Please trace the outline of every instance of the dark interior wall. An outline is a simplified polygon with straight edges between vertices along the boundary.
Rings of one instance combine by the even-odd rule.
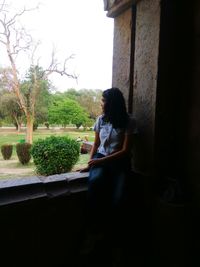
[[[24,266],[50,266],[55,267],[65,265],[70,267],[76,265],[79,241],[83,232],[86,198],[86,191],[68,196],[63,196],[46,199],[41,198],[37,200],[32,200],[0,207],[0,227],[1,231],[0,254],[0,262],[1,266],[9,266],[13,267]]]
[[[156,123],[155,127],[156,131],[155,139],[156,153],[156,165],[159,176],[168,176],[177,179],[183,179],[187,172],[188,149],[189,117],[189,107],[191,92],[193,90],[192,71],[193,57],[192,40],[193,34],[192,11],[192,3],[188,3],[188,1],[176,0],[161,0],[161,7],[160,41],[159,53],[157,94],[156,109]]]
[[[157,266],[195,266],[193,242],[194,243],[193,234],[197,234],[194,222],[193,211],[192,205],[189,204],[184,197],[191,197],[191,192],[190,181],[192,177],[191,168],[188,168],[189,164],[189,159],[191,123],[190,109],[194,104],[194,88],[193,71],[194,63],[193,36],[194,32],[193,21],[193,1],[189,2],[184,0],[161,0],[161,7],[160,32],[159,48],[158,71],[156,102],[155,133],[155,158],[157,177],[162,186],[159,190],[158,206],[154,205],[153,224],[155,255],[159,255],[160,264]],[[194,155],[197,148],[193,147],[191,154]],[[171,182],[169,178],[173,178],[175,182]],[[196,117],[192,118],[196,121]]]
[[[189,136],[188,159],[188,170],[191,180],[192,187],[194,191],[194,194],[200,208],[200,183],[199,179],[200,175],[200,2],[196,0],[194,3],[194,18],[192,22],[194,23],[194,33],[192,41],[194,48],[193,47],[194,55],[194,63],[191,68],[193,75],[193,86],[191,91],[191,95],[189,107]]]

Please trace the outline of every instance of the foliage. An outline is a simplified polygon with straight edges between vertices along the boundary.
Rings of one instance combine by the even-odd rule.
[[[62,98],[56,97],[55,100],[49,109],[49,120],[50,124],[60,124],[64,126],[65,126],[71,123],[76,125],[78,129],[81,125],[83,125],[87,121],[89,116],[85,110],[75,101],[71,99],[67,98]]]
[[[36,165],[36,169],[39,174],[44,175],[49,175],[58,174],[62,173],[69,172],[76,163],[78,161],[80,152],[80,147],[79,143],[74,140],[67,137],[58,137],[52,136],[45,139],[44,140],[40,139],[33,143],[32,150],[31,148],[31,153],[33,157],[34,164]]]
[[[68,98],[72,99],[73,100],[77,101],[77,99],[81,96],[80,91],[77,91],[77,90],[73,88],[69,88],[66,92],[62,93],[61,94]]]
[[[90,119],[88,118],[85,122],[84,124],[83,122],[83,125],[84,129],[91,128],[94,124],[95,120],[94,122],[94,119]]]
[[[6,54],[10,66],[4,71],[0,73],[0,88],[3,86],[16,95],[20,107],[23,111],[26,118],[26,142],[32,143],[33,133],[33,125],[36,115],[36,107],[38,100],[39,94],[43,85],[51,74],[55,73],[66,76],[69,78],[77,78],[76,75],[68,73],[67,68],[68,60],[73,59],[73,55],[65,58],[63,64],[56,59],[54,48],[50,56],[50,64],[45,70],[41,70],[38,66],[39,59],[35,58],[37,54],[36,51],[40,42],[34,42],[32,37],[22,25],[20,19],[24,17],[27,13],[37,9],[38,8],[24,8],[18,11],[12,9],[7,0],[2,2],[0,9],[0,43]],[[22,73],[20,71],[17,58],[21,55],[26,58],[30,60],[30,70],[25,80],[21,82]],[[45,117],[44,121],[46,121]]]
[[[101,114],[101,103],[102,91],[97,89],[96,90],[86,89],[77,90],[70,88],[72,89],[69,89],[61,95],[77,101],[83,108],[87,110],[90,116],[90,118],[95,119],[96,119],[97,116]]]
[[[21,109],[16,96],[11,92],[4,90],[3,89],[0,93],[0,112],[4,118],[5,119],[10,122],[14,124],[18,130],[18,127],[22,124],[23,120],[24,114],[23,110]]]
[[[42,68],[38,66],[31,66],[26,75],[26,78],[20,82],[20,91],[22,96],[24,100],[25,105],[29,111],[33,118],[33,129],[37,129],[36,125],[47,121],[48,113],[48,107],[51,99],[50,96],[50,83],[47,79],[43,78],[43,72],[44,72]],[[5,81],[1,84],[2,88],[0,94],[0,112],[3,118],[12,123],[16,126],[17,130],[21,124],[26,122],[26,115],[23,110],[16,95],[12,90],[8,90],[8,85]],[[0,77],[4,78],[1,74],[1,72],[5,73],[4,69],[0,69]]]
[[[13,150],[13,145],[11,144],[5,144],[1,146],[1,152],[4,159],[5,160],[9,160],[11,158]]]
[[[14,129],[0,129],[0,147],[4,144],[13,144],[13,152],[11,160],[4,161],[1,152],[0,153],[0,178],[14,178],[19,176],[18,171],[20,173],[20,177],[31,176],[35,175],[34,169],[36,168],[34,164],[31,160],[28,165],[23,165],[20,163],[16,154],[16,147],[14,144],[18,143],[20,139],[24,139],[24,132],[18,133]],[[34,142],[40,138],[44,139],[52,135],[61,136],[66,136],[66,132],[69,137],[76,140],[79,136],[82,140],[87,134],[89,141],[94,141],[94,135],[93,131],[85,131],[82,129],[79,130],[70,128],[64,129],[48,129],[50,130],[44,129],[38,129],[33,135]],[[79,160],[72,169],[72,171],[86,167],[89,159],[89,154],[80,154]],[[10,170],[17,169],[17,172],[10,174],[4,172],[6,171],[1,171],[3,169],[1,168]],[[21,173],[20,170],[24,170]],[[81,142],[78,143],[81,144]]]
[[[23,139],[25,138],[21,139],[20,138],[19,143],[25,143],[25,139]]]
[[[90,141],[94,141],[94,135],[93,131],[85,131],[81,129],[82,130],[71,129],[65,128],[67,129],[48,129],[50,130],[44,129],[38,129],[38,131],[34,132],[33,139],[33,141],[35,141],[39,139],[44,139],[51,136],[66,136],[66,131],[67,133],[67,134],[70,138],[77,139],[80,135],[81,139],[84,139],[84,136],[87,135],[89,140]],[[1,129],[0,127],[0,147],[4,144],[16,144],[21,141],[22,139],[24,143],[25,135],[25,133],[24,132],[18,133],[16,135],[16,132],[9,129]],[[15,147],[14,145],[14,149],[13,153],[15,153]],[[1,153],[0,155],[1,157]]]
[[[45,122],[44,125],[45,125],[48,130],[49,128],[49,122]]]
[[[37,130],[38,126],[38,125],[37,121],[34,121],[33,126],[33,131]]]
[[[17,144],[16,145],[16,149],[17,155],[19,160],[23,165],[28,164],[31,158],[31,154],[30,152],[31,148],[31,144],[29,143],[19,143]]]
[[[26,79],[21,82],[21,92],[23,95],[25,100],[26,106],[30,109],[34,116],[34,120],[37,124],[42,123],[43,123],[47,120],[48,112],[48,107],[51,99],[50,94],[50,83],[47,79],[43,77],[44,75],[44,70],[39,66],[31,66],[26,75]]]

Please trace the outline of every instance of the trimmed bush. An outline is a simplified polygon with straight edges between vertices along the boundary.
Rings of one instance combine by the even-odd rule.
[[[1,146],[1,152],[4,159],[5,160],[9,160],[11,158],[13,150],[13,145],[9,144],[5,144]]]
[[[71,171],[71,170],[78,160],[80,153],[80,144],[76,141],[67,137],[58,137],[52,136],[45,139],[40,139],[35,142],[32,147],[31,152],[36,169],[37,173],[43,175],[50,175],[63,173]]]
[[[29,143],[20,143],[16,144],[16,152],[19,160],[21,164],[26,165],[24,164],[28,164],[31,158],[31,154],[30,152],[31,148],[31,144]]]

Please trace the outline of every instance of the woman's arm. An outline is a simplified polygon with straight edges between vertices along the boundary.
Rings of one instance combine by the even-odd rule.
[[[94,159],[91,158],[88,163],[89,167],[102,163],[103,163],[117,159],[121,158],[122,157],[127,154],[132,146],[133,139],[133,135],[131,134],[125,134],[123,144],[122,149],[119,150],[113,153],[102,158]]]
[[[97,132],[95,132],[95,136],[94,143],[91,150],[90,154],[90,158],[89,161],[90,162],[94,155],[95,155],[100,144],[100,142],[99,133]],[[90,167],[88,162],[88,166],[81,170],[79,171],[81,172],[85,172],[89,171],[89,170],[91,166]]]
[[[94,143],[91,150],[90,155],[90,159],[92,159],[95,153],[96,155],[97,151],[97,150],[100,144],[99,132],[95,132],[95,136]]]

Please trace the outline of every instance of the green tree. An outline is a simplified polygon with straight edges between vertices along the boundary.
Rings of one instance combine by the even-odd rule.
[[[47,77],[53,73],[57,73],[61,75],[64,75],[70,78],[78,78],[73,74],[69,74],[67,70],[67,66],[68,60],[73,58],[73,55],[65,59],[61,66],[58,61],[55,57],[55,50],[52,51],[50,58],[50,63],[48,67],[42,72],[38,72],[38,63],[34,65],[34,60],[35,52],[37,48],[38,44],[35,45],[32,38],[30,34],[27,34],[25,28],[21,26],[20,22],[20,18],[25,14],[35,9],[28,9],[25,7],[18,12],[13,12],[9,9],[9,5],[5,1],[1,4],[0,13],[0,43],[5,51],[10,65],[10,75],[8,80],[5,72],[4,75],[4,79],[7,83],[10,90],[14,92],[18,100],[18,102],[25,115],[26,119],[26,142],[32,143],[33,135],[33,125],[35,118],[35,106],[37,102],[40,89],[40,80],[47,80]],[[30,59],[31,58],[32,71],[31,82],[31,86],[24,81],[22,85],[21,84],[19,69],[17,65],[17,57],[21,52]],[[42,77],[36,75],[43,73]]]
[[[96,90],[88,89],[74,90],[76,89],[68,89],[65,93],[64,91],[64,95],[71,99],[76,100],[83,108],[87,110],[90,116],[91,117],[89,118],[96,119],[97,116],[101,114],[101,103],[102,91],[97,89]]]
[[[54,102],[49,109],[49,120],[50,124],[60,124],[64,126],[64,127],[70,123],[75,124],[78,129],[81,125],[83,125],[87,121],[89,116],[85,110],[74,100],[67,98],[62,98],[62,99],[57,96],[55,96],[55,100]]]
[[[62,93],[63,94],[68,98],[78,101],[78,99],[81,95],[81,93],[77,90],[73,88],[69,88],[66,92]]]
[[[38,66],[31,66],[31,67],[28,72],[26,78],[21,84],[21,91],[24,97],[26,105],[30,110],[31,115],[34,120],[34,123],[37,124],[44,123],[48,118],[48,107],[51,101],[50,84],[49,80],[46,78],[44,78],[44,72],[42,68]]]
[[[4,119],[8,119],[7,120],[15,125],[18,131],[22,130],[21,129],[21,126],[24,119],[24,114],[22,109],[21,109],[16,97],[12,92],[8,93],[10,92],[3,90],[0,94],[0,113],[3,115]]]
[[[26,106],[29,111],[34,118],[34,124],[44,123],[48,117],[48,107],[50,99],[50,82],[46,79],[43,78],[43,69],[38,66],[31,66],[24,80],[20,82],[20,90]],[[24,112],[21,107],[18,99],[12,90],[9,90],[9,83],[5,81],[10,80],[7,75],[11,72],[7,69],[1,69],[0,73],[4,73],[3,78],[0,84],[1,88],[0,95],[1,96],[0,101],[0,108],[1,112],[8,121],[13,123],[17,128],[19,132],[21,127],[22,122],[26,123],[26,118]],[[37,82],[37,86],[35,89],[34,87]],[[5,73],[7,74],[5,77]]]

